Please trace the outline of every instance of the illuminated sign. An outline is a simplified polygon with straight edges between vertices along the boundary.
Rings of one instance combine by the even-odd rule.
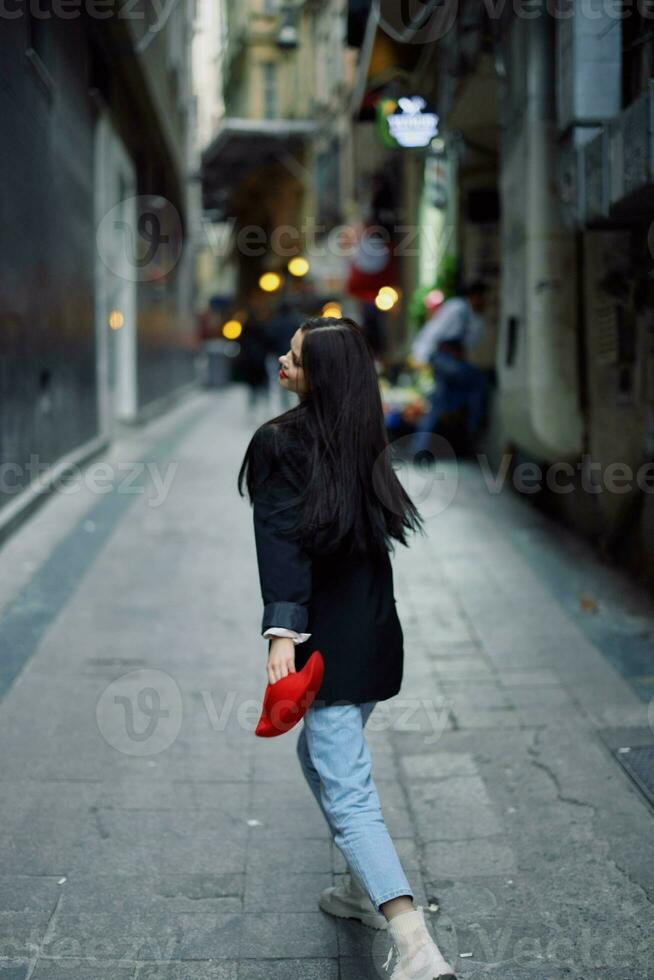
[[[443,151],[434,152],[434,143],[432,143],[432,149],[425,159],[424,180],[424,190],[426,199],[432,207],[443,209],[447,208],[448,198],[448,192],[451,180],[450,164],[448,159]]]
[[[428,105],[422,96],[400,97],[396,102],[392,100],[381,100],[378,109],[380,126],[383,126],[382,139],[386,144],[406,148],[422,148],[428,146],[438,132],[439,118],[437,114],[425,111]]]

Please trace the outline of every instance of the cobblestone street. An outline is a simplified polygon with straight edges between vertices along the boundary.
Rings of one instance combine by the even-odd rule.
[[[318,893],[341,876],[346,866],[304,781],[294,749],[300,729],[269,741],[253,737],[265,684],[266,643],[259,635],[261,608],[250,507],[236,492],[236,474],[254,421],[245,415],[245,393],[235,387],[223,392],[195,391],[162,417],[124,432],[89,469],[105,464],[102,479],[54,495],[3,545],[0,572],[2,655],[0,659],[0,979],[9,980],[357,980],[384,977],[389,936],[327,916],[317,906]],[[625,576],[601,566],[587,548],[513,492],[491,494],[474,460],[458,466],[458,490],[449,508],[426,519],[427,533],[393,556],[396,593],[405,639],[405,681],[398,697],[378,705],[366,728],[384,813],[415,894],[459,979],[544,980],[651,980],[654,976],[654,828],[652,807],[618,761],[617,749],[653,743],[652,607]]]

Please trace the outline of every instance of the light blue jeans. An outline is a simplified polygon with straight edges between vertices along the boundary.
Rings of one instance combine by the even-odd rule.
[[[310,706],[306,713],[297,744],[297,752],[305,778],[324,815],[335,842],[349,866],[377,909],[384,902],[400,896],[414,896],[383,818],[378,793],[371,775],[371,756],[363,731],[366,722],[377,701],[357,704]]]

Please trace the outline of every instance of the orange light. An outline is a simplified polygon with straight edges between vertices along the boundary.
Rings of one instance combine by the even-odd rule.
[[[259,280],[259,287],[265,292],[275,292],[280,288],[282,281],[281,276],[273,272],[267,272],[262,275]]]
[[[382,311],[389,311],[395,306],[399,299],[399,293],[392,286],[385,286],[380,288],[376,297],[375,302],[376,307]]]
[[[338,318],[342,318],[342,308],[335,302],[330,301],[323,306],[321,313],[322,317]]]
[[[123,327],[124,323],[124,316],[120,310],[114,309],[109,313],[108,318],[108,323],[109,327],[113,330],[117,330]]]
[[[287,267],[290,274],[296,277],[302,277],[306,275],[310,269],[310,265],[307,259],[301,256],[296,256],[290,260]]]
[[[228,321],[223,325],[222,331],[224,338],[231,340],[236,340],[241,335],[243,327],[241,323],[237,320],[233,319]]]

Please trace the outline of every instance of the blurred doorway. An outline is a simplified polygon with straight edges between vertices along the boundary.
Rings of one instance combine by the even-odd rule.
[[[111,435],[115,420],[130,421],[136,417],[138,408],[137,385],[137,285],[139,268],[134,252],[137,217],[136,176],[134,165],[107,115],[103,114],[97,122],[95,137],[95,214],[96,244],[95,265],[97,368],[99,411],[101,432]]]

